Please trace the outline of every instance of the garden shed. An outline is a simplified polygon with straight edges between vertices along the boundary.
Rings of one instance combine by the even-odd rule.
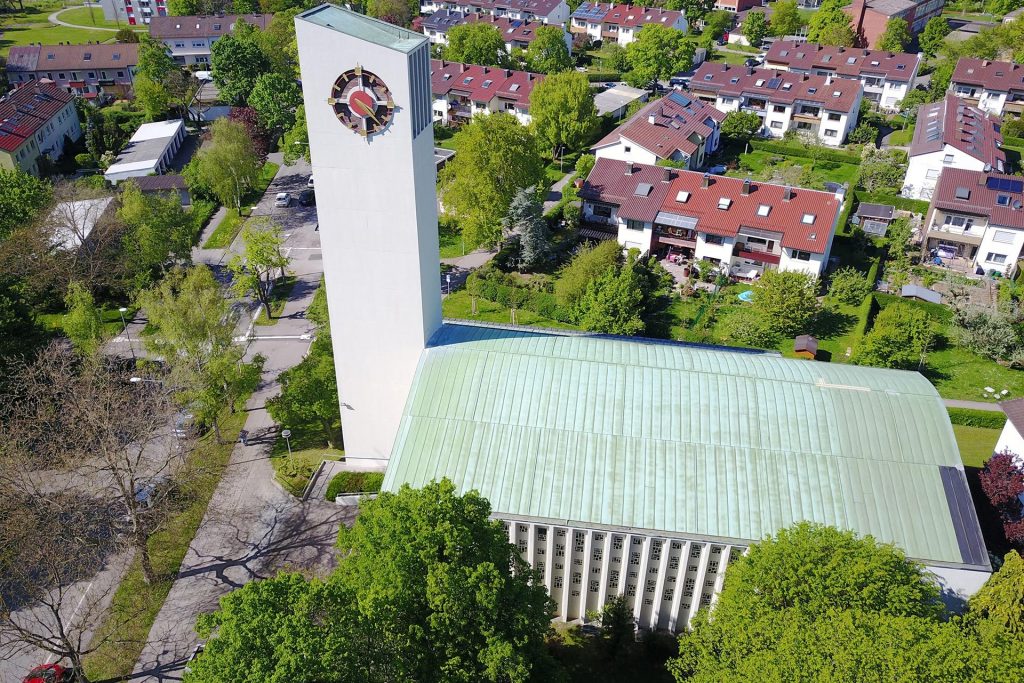
[[[794,353],[798,356],[812,360],[816,358],[818,347],[818,341],[814,336],[808,335],[800,335],[795,338],[794,347]]]

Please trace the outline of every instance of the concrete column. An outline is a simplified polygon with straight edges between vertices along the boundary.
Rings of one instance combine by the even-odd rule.
[[[692,543],[688,541],[683,544],[676,572],[676,581],[671,606],[671,610],[668,627],[669,632],[677,632],[678,620],[685,579],[687,564]]]
[[[650,554],[651,538],[648,536],[644,536],[640,554],[640,563],[636,570],[638,574],[637,578],[635,602],[633,608],[634,619],[639,625],[642,610],[644,606],[643,602],[646,586],[647,570]],[[632,542],[629,550],[632,554]]]
[[[517,545],[517,523],[513,521],[509,523],[508,530],[508,534],[509,542],[513,545]]]
[[[544,583],[550,593],[553,586],[553,567],[555,559],[554,546],[555,528],[548,525],[545,546],[545,556]]]
[[[704,584],[708,562],[710,558],[711,543],[705,543],[702,548],[698,564],[697,574],[695,578],[694,595],[691,604],[691,608],[687,616],[686,627],[690,628],[693,616],[700,607],[700,601],[704,588]]]
[[[568,614],[569,600],[571,591],[573,532],[572,528],[565,528],[566,533],[564,537],[564,556],[562,560],[563,567],[561,571],[562,581],[562,592],[560,602],[560,620],[564,622],[568,620]]]
[[[590,594],[589,587],[590,587],[592,558],[593,538],[594,532],[588,528],[585,532],[581,574],[580,605],[580,618],[586,623],[586,613]]]
[[[537,525],[531,522],[528,526],[527,550],[528,560],[527,560],[531,567],[536,568],[536,529]]]
[[[598,596],[598,608],[601,609],[606,604],[608,596],[607,595],[609,576],[611,547],[613,533],[607,532],[603,542],[603,553],[601,565],[600,584],[600,588]]]
[[[711,606],[714,606],[722,589],[728,564],[728,559],[731,554],[731,550],[733,546],[725,546],[720,556],[718,573],[716,577],[713,596],[712,594]]]
[[[668,561],[671,550],[671,541],[665,539],[661,539],[661,554],[656,582],[655,595],[651,619],[651,628],[657,628],[660,621],[663,603],[663,596],[668,568]]]

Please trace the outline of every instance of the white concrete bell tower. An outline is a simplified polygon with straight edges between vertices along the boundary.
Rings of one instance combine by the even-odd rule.
[[[437,212],[430,89],[429,45],[425,36],[331,5],[323,5],[295,17],[301,75],[317,203],[346,454],[358,458],[389,458],[411,382],[424,347],[441,323]]]

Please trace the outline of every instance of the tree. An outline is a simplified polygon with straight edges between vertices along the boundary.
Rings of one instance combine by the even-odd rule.
[[[630,261],[620,267],[611,267],[591,282],[577,304],[573,312],[575,320],[583,329],[595,332],[622,335],[636,335],[644,330],[645,325],[641,315],[641,308],[644,297],[640,282],[633,267],[635,256],[631,255]]]
[[[725,136],[738,141],[747,142],[760,133],[764,126],[762,119],[754,112],[737,111],[727,113],[721,125],[721,133]]]
[[[200,14],[204,8],[204,4],[203,0],[168,0],[167,3],[168,14],[172,16],[191,16]]]
[[[262,167],[245,127],[240,123],[221,118],[216,120],[211,127],[211,144],[204,146],[186,167],[184,175],[191,189],[196,187],[205,188],[224,205],[236,209],[240,207],[243,196],[254,186],[259,177]]]
[[[279,273],[282,277],[289,261],[282,251],[284,240],[281,227],[270,222],[269,218],[261,216],[252,218],[247,221],[242,231],[244,254],[235,255],[227,265],[232,277],[232,290],[239,297],[252,296],[264,307],[268,320],[272,319],[271,292],[276,280],[275,273]]]
[[[634,41],[627,46],[627,58],[632,69],[625,77],[628,83],[636,87],[647,87],[655,80],[666,80],[678,72],[689,70],[692,66],[696,47],[694,43],[686,38],[685,33],[671,27],[658,24],[647,24],[639,32]]]
[[[951,30],[947,20],[941,16],[936,16],[929,20],[918,37],[920,49],[929,57],[934,57],[937,53],[944,40]]]
[[[510,59],[504,39],[497,27],[486,23],[473,23],[454,26],[448,31],[448,42],[444,49],[444,58],[451,61],[487,66],[507,66]]]
[[[36,323],[31,306],[26,299],[18,280],[6,275],[0,275],[0,366],[4,366],[12,356],[30,353],[40,340],[42,331]]]
[[[897,17],[892,17],[887,21],[885,29],[883,33],[879,38],[876,45],[876,49],[894,52],[903,52],[913,39],[910,30],[908,22],[904,19]]]
[[[535,38],[529,45],[526,51],[526,59],[529,69],[535,72],[547,74],[554,74],[572,69],[574,62],[564,38],[565,34],[563,27],[545,25],[537,28]]]
[[[603,65],[606,69],[617,73],[621,73],[626,71],[630,68],[626,48],[616,42],[612,42],[603,46],[602,51],[604,55],[603,60]]]
[[[857,144],[873,143],[878,135],[878,128],[866,121],[862,121],[849,135],[849,142]]]
[[[191,261],[191,248],[195,237],[196,227],[191,215],[182,208],[178,193],[144,194],[135,182],[131,180],[125,183],[121,194],[118,216],[127,227],[123,239],[123,247],[127,270],[133,275],[133,285],[139,289],[145,288],[172,265],[188,265]]]
[[[904,163],[901,150],[883,149],[878,149],[871,145],[867,145],[862,153],[861,170],[858,181],[861,187],[870,192],[897,192],[903,183],[905,171],[903,167]]]
[[[95,304],[92,293],[77,282],[72,282],[65,297],[65,302],[68,312],[64,315],[62,327],[65,334],[71,341],[76,351],[85,356],[91,356],[99,346],[102,339],[102,332],[100,312]]]
[[[838,269],[831,275],[828,293],[829,298],[846,305],[859,305],[873,289],[873,283],[869,283],[865,275],[852,267],[846,266]]]
[[[407,0],[366,0],[365,6],[366,14],[399,26],[408,27],[412,18],[420,16],[420,7],[418,3],[414,3]]]
[[[766,270],[754,286],[753,306],[769,324],[769,329],[786,336],[791,336],[805,332],[807,327],[813,322],[819,311],[819,305],[816,297],[817,281],[813,276],[793,271]]]
[[[300,7],[295,7],[275,13],[264,31],[259,31],[255,34],[259,46],[271,65],[274,72],[287,77],[294,81],[299,78],[297,43],[295,32],[295,17],[304,9]]]
[[[138,32],[128,27],[124,27],[116,31],[115,36],[115,42],[120,43],[140,43],[140,38]]]
[[[560,306],[568,311],[574,308],[585,293],[590,283],[604,273],[618,264],[621,259],[621,249],[615,240],[607,240],[595,245],[582,246],[570,262],[562,269],[555,283],[555,296]]]
[[[343,557],[334,578],[359,597],[355,602],[362,619],[373,627],[372,643],[376,661],[390,670],[389,680],[522,682],[543,679],[552,665],[544,643],[554,608],[538,574],[526,564],[499,522],[490,518],[490,504],[474,492],[457,495],[453,483],[446,479],[414,490],[405,484],[397,493],[383,492],[375,499],[362,502],[354,526],[340,530],[338,545]]]
[[[457,218],[465,240],[471,244],[495,244],[499,240],[501,223],[515,194],[522,188],[536,185],[542,181],[544,174],[536,137],[512,116],[505,113],[497,113],[475,118],[460,131],[460,151],[440,173],[440,194],[445,208]]]
[[[705,23],[702,33],[700,42],[703,47],[711,47],[719,40],[723,38],[724,34],[732,27],[734,19],[734,15],[728,11],[722,10],[716,10],[707,14],[704,19]]]
[[[892,368],[915,369],[919,367],[934,337],[933,324],[927,313],[909,304],[897,303],[887,307],[878,314],[870,331],[862,340],[853,357],[853,361],[858,364]]]
[[[1024,506],[1021,502],[1021,497],[1024,493],[1024,469],[1020,465],[1016,454],[1005,450],[993,455],[986,463],[980,477],[982,488],[993,507],[998,511],[1006,538],[1010,543],[1024,547]]]
[[[6,239],[15,228],[31,221],[39,210],[52,200],[52,187],[47,183],[19,170],[0,169],[0,240]]]
[[[582,179],[586,179],[596,164],[596,157],[592,154],[582,154],[577,161],[574,168],[576,177]]]
[[[333,352],[329,333],[320,333],[314,341],[306,358],[297,365],[283,372],[279,377],[282,393],[266,402],[267,411],[277,423],[289,427],[312,425],[319,430],[328,448],[340,447],[339,430],[341,418]]]
[[[683,11],[688,22],[692,24],[703,19],[705,15],[713,9],[714,5],[714,0],[666,0],[664,5],[666,9],[678,11]]]
[[[779,0],[774,4],[772,16],[769,23],[769,28],[771,36],[780,37],[794,35],[799,31],[804,24],[796,0]]]
[[[285,129],[290,129],[295,123],[295,110],[302,102],[302,93],[294,78],[277,73],[263,73],[257,78],[252,90],[249,94],[249,104],[257,112],[261,125],[276,137]]]
[[[969,601],[968,619],[975,623],[985,621],[996,624],[1002,629],[1018,637],[1024,637],[1024,559],[1016,550],[1012,550],[1005,556],[1003,566],[985,582],[982,587]]]
[[[284,164],[293,165],[297,159],[304,158],[308,163],[310,159],[310,150],[306,118],[303,104],[300,103],[295,112],[295,122],[291,128],[285,132],[282,143]]]
[[[538,139],[550,149],[552,158],[557,157],[559,149],[579,150],[588,142],[599,124],[593,91],[585,75],[575,71],[551,74],[535,86],[530,96],[531,127]]]
[[[1016,118],[1004,117],[1001,129],[1001,131],[1004,137],[1024,137],[1024,118]]]
[[[542,214],[542,205],[538,198],[537,187],[529,187],[522,190],[516,194],[511,203],[503,224],[505,234],[514,237],[518,242],[519,250],[518,267],[525,271],[532,271],[550,261],[552,251],[550,234],[547,223]]]
[[[808,23],[807,41],[820,44],[852,47],[855,37],[850,21],[850,17],[842,9],[844,4],[843,0],[824,0]]]
[[[170,107],[172,97],[170,91],[164,85],[165,80],[179,68],[168,54],[166,45],[162,42],[145,35],[139,43],[138,64],[133,86],[136,100],[142,107],[148,118],[155,119],[164,115]]]
[[[769,23],[763,11],[751,11],[743,21],[742,30],[744,36],[752,47],[760,48],[765,38],[769,33]],[[775,7],[778,8],[778,2]]]
[[[243,125],[252,144],[254,153],[261,164],[265,164],[272,141],[272,134],[264,127],[256,110],[252,106],[247,107],[232,107],[228,116],[229,120]]]
[[[260,76],[270,71],[271,64],[259,46],[254,33],[255,29],[239,19],[234,32],[223,36],[213,43],[211,50],[211,70],[213,79],[219,90],[221,98],[230,103],[241,103],[246,101]]]

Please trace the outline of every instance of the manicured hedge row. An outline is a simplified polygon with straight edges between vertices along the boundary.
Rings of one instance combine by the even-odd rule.
[[[622,73],[618,72],[588,72],[587,75],[588,82],[622,81]]]
[[[911,199],[894,195],[878,193],[871,193],[864,191],[856,191],[855,195],[858,201],[862,202],[891,205],[898,209],[921,214],[926,214],[929,207],[929,203],[925,201]]]
[[[808,150],[804,147],[791,145],[781,142],[767,140],[755,139],[750,141],[750,145],[754,149],[787,156],[797,156],[803,158],[809,158]],[[817,159],[834,162],[858,165],[861,161],[860,155],[839,150],[818,150],[816,154]]]
[[[992,411],[961,408],[947,408],[952,424],[964,426],[997,429],[1002,429],[1006,421],[1006,415],[1001,411]]]
[[[325,496],[327,500],[335,502],[337,495],[351,493],[376,493],[380,491],[384,476],[381,472],[342,471],[335,475],[329,483]]]
[[[1024,138],[1021,138],[1004,136],[1003,141],[1003,145],[1018,148],[1024,148]]]
[[[858,341],[866,334],[872,323],[875,316],[879,310],[877,303],[873,294],[868,294],[857,310],[857,323],[854,332],[854,336]]]

